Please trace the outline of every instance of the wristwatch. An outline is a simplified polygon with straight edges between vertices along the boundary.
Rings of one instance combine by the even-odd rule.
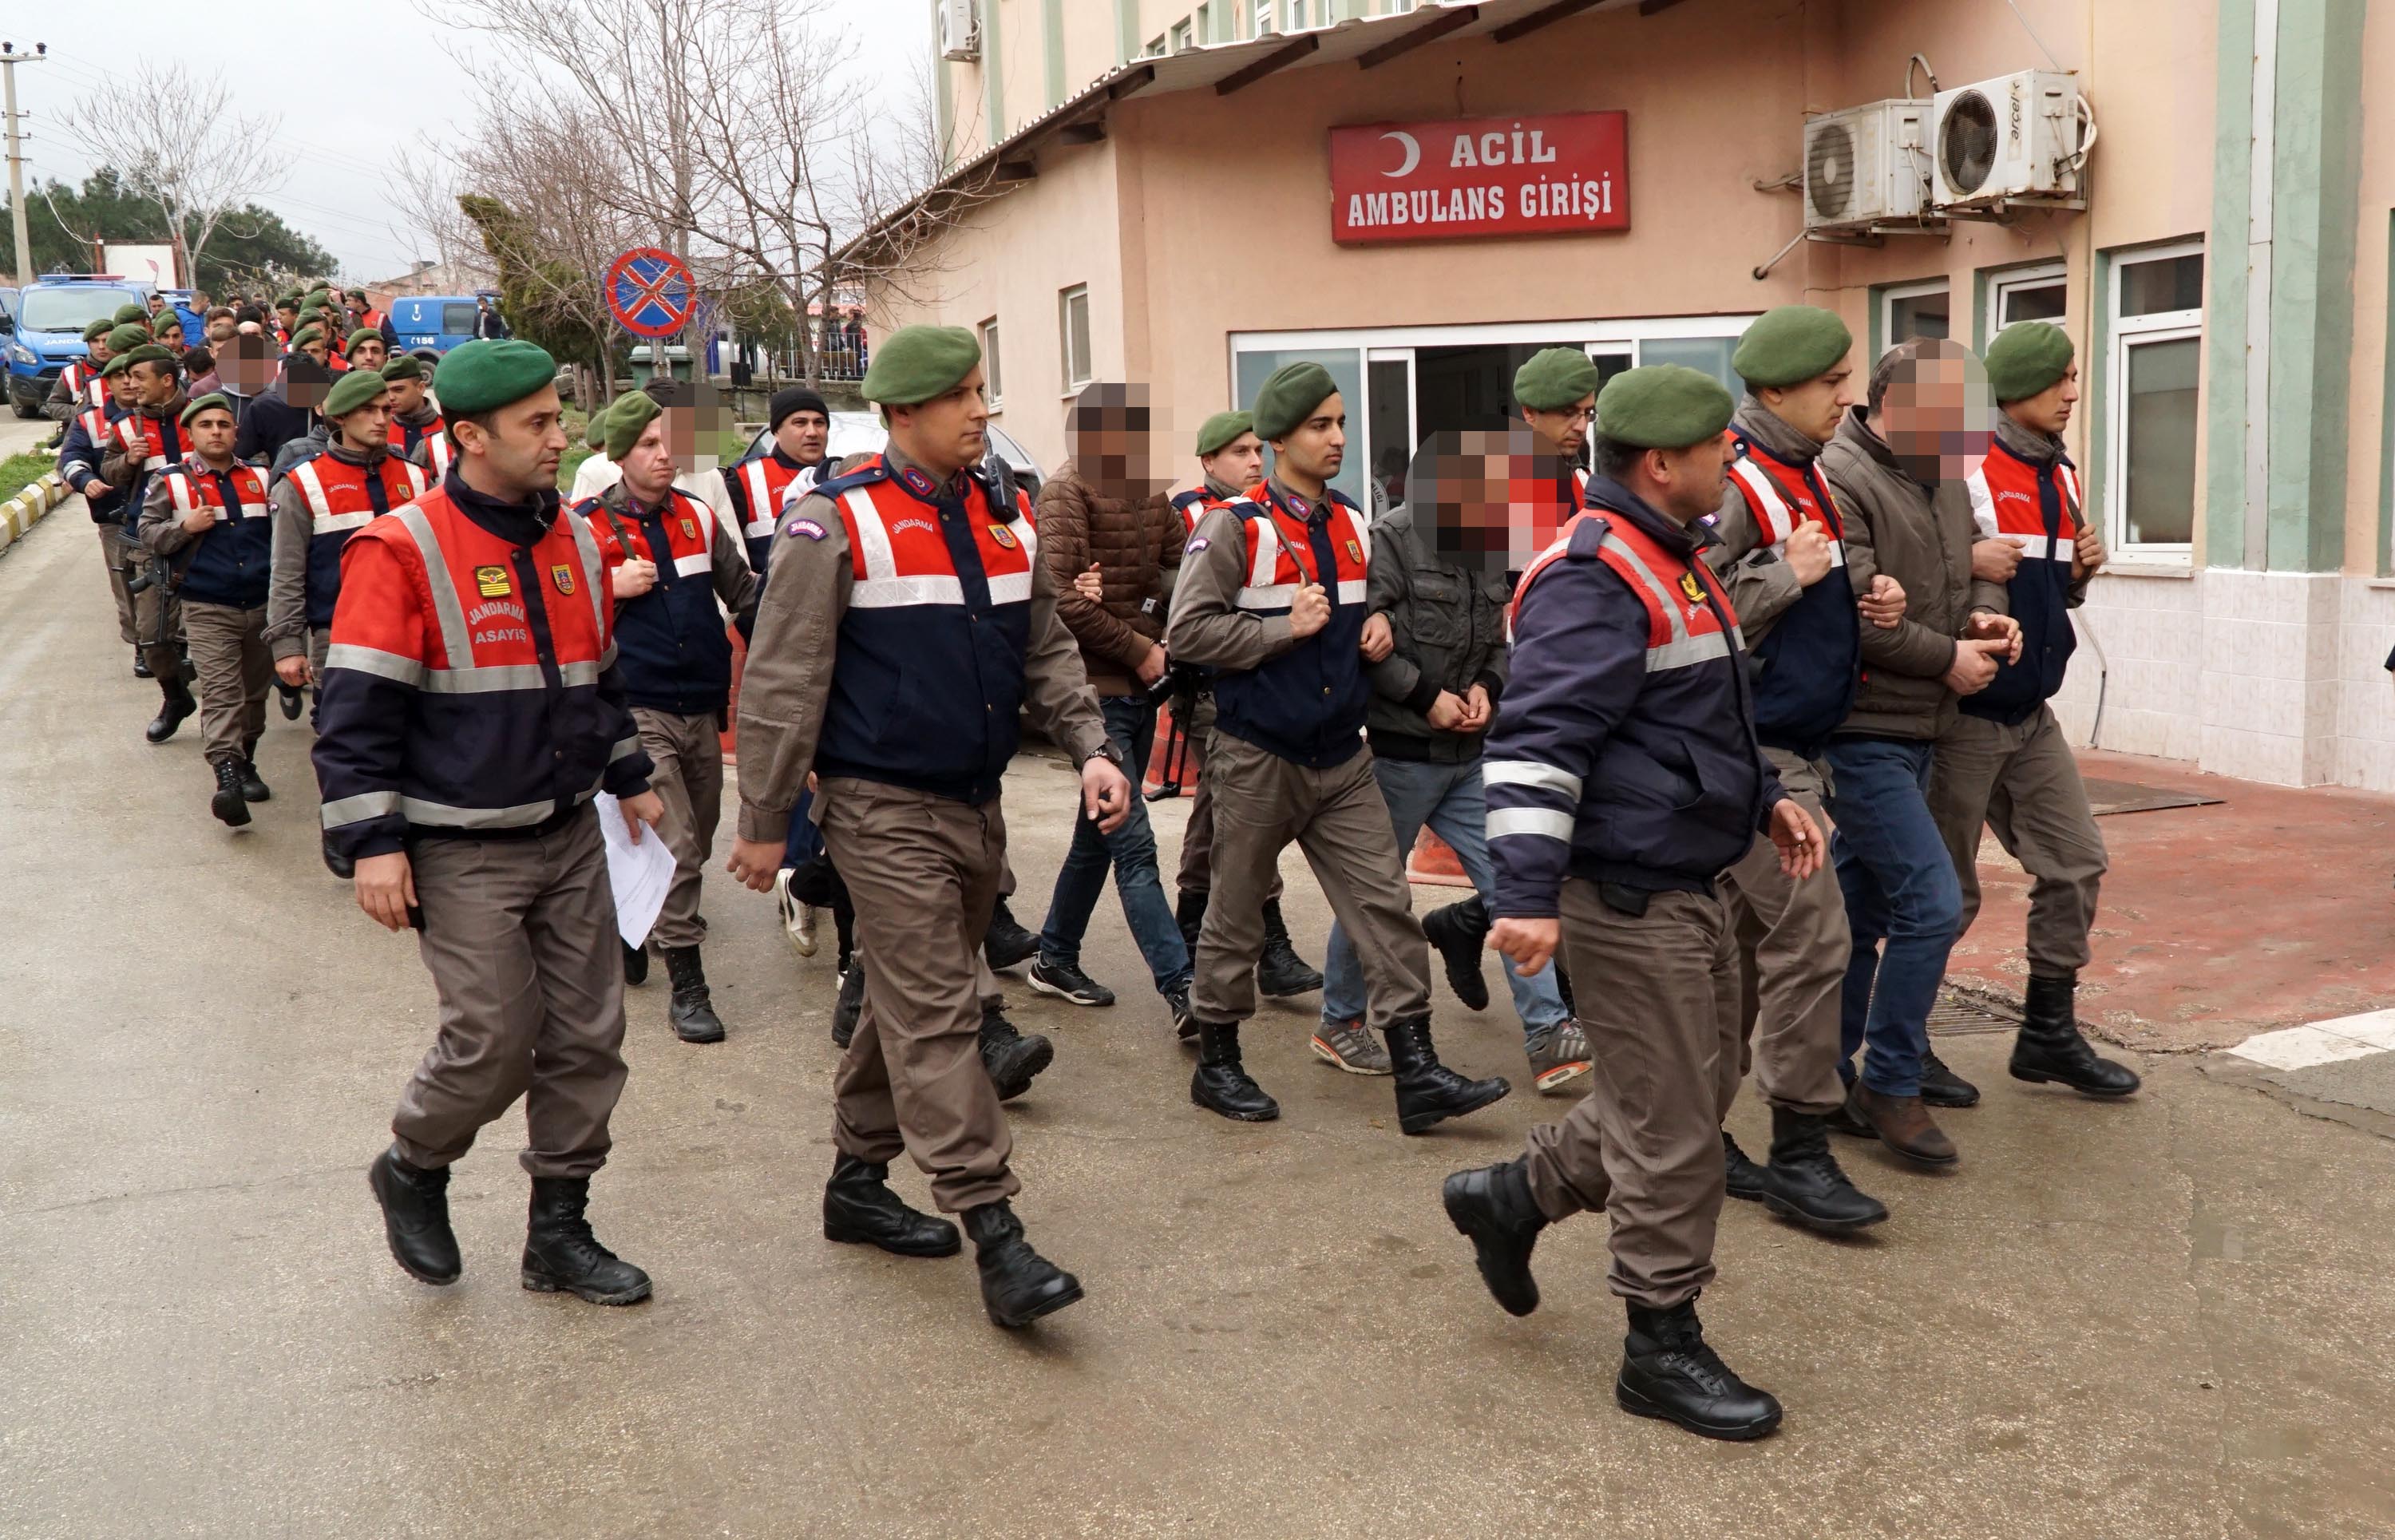
[[[1110,739],[1103,743],[1087,757],[1091,759],[1102,759],[1112,764],[1128,775],[1129,771],[1122,753]]]

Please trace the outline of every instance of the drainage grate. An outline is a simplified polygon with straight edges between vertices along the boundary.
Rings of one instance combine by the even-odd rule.
[[[1928,1031],[1934,1035],[1958,1035],[2011,1031],[2018,1027],[2022,1013],[2021,1003],[2012,996],[1974,984],[1966,985],[1949,980],[1943,987],[1926,1022]]]

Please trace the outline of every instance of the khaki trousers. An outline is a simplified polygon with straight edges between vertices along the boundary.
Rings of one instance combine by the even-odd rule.
[[[1207,894],[1211,883],[1211,853],[1214,836],[1214,801],[1211,780],[1205,773],[1216,714],[1211,696],[1201,696],[1187,730],[1185,775],[1195,775],[1198,782],[1183,840],[1176,886],[1178,893]],[[1277,868],[1268,899],[1277,902],[1283,895],[1282,881]]]
[[[441,1001],[439,1035],[404,1092],[391,1126],[401,1156],[419,1167],[445,1167],[466,1153],[480,1130],[524,1095],[529,1138],[521,1164],[532,1176],[587,1178],[601,1167],[612,1145],[607,1125],[625,1083],[622,948],[596,811],[585,805],[564,827],[546,836],[507,840],[423,839],[407,851],[424,922],[418,946]]]
[[[1713,1244],[1725,1190],[1719,1128],[1739,1082],[1739,994],[1736,947],[1725,906],[1711,895],[1674,892],[1653,894],[1644,916],[1626,915],[1603,903],[1594,883],[1574,877],[1560,891],[1562,941],[1594,1066],[1590,1091],[1563,1120],[1531,1129],[1524,1159],[1533,1198],[1549,1220],[1602,1208],[1611,1220],[1609,1286],[1616,1294],[1643,1308],[1669,1308],[1695,1296],[1714,1276]]]
[[[676,861],[676,873],[649,939],[659,949],[698,946],[705,936],[705,925],[699,912],[703,875],[720,822],[723,778],[721,737],[715,715],[678,715],[637,706],[631,710],[642,746],[655,763],[650,785],[663,802],[665,815],[658,830]]]
[[[263,638],[265,608],[249,609],[189,601],[183,606],[183,620],[197,677],[204,755],[211,765],[227,759],[248,758],[266,724],[266,699],[273,682],[272,657]]]
[[[1389,812],[1365,746],[1340,765],[1317,771],[1224,733],[1214,734],[1206,769],[1216,793],[1211,895],[1194,959],[1193,1011],[1205,1023],[1236,1024],[1253,1015],[1257,1002],[1254,973],[1264,941],[1263,907],[1274,891],[1281,851],[1291,842],[1298,843],[1363,964],[1370,1025],[1375,1029],[1425,1016],[1430,1009],[1427,942],[1414,915]]]
[[[1741,991],[1740,1077],[1752,1066],[1763,1095],[1771,1106],[1820,1116],[1834,1111],[1846,1098],[1839,1072],[1842,989],[1852,949],[1843,895],[1831,864],[1800,883],[1785,876],[1771,839],[1758,835],[1746,856],[1724,873],[1718,883],[1739,951]],[[1828,780],[1827,766],[1780,750],[1766,749],[1784,786],[1826,831],[1830,825],[1822,806]]]
[[[936,1206],[954,1214],[1011,1197],[1021,1188],[1010,1167],[1011,1132],[978,1051],[986,974],[980,966],[980,947],[998,897],[1006,831],[998,800],[977,806],[880,783],[842,777],[821,780],[814,803],[825,843],[855,908],[866,994],[856,1030],[836,1073],[834,1138],[840,1151],[883,1165],[906,1153],[928,1176]]]
[[[119,624],[121,642],[137,645],[140,639],[136,631],[134,597],[128,590],[125,546],[119,535],[120,526],[113,524],[99,524],[93,525],[99,540]]]
[[[2071,749],[2050,709],[2043,706],[2029,720],[2010,727],[1962,713],[1935,745],[1928,804],[1954,863],[1963,898],[1958,938],[1969,930],[1981,902],[1976,863],[1983,825],[1993,830],[2000,843],[2031,877],[2025,948],[2031,974],[2045,976],[2074,973],[2090,961],[2089,935],[2097,912],[2100,882],[2108,869],[2108,856]]]

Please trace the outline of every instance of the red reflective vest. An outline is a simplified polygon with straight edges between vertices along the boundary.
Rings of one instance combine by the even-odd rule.
[[[1317,510],[1288,499],[1269,482],[1223,510],[1238,520],[1244,579],[1232,603],[1241,611],[1264,617],[1288,615],[1300,584],[1319,583],[1331,602],[1330,618],[1322,630],[1252,670],[1223,670],[1215,681],[1219,729],[1312,769],[1343,763],[1357,751],[1370,695],[1356,651],[1364,623],[1370,539],[1362,512],[1333,491]],[[1202,551],[1209,537],[1201,533],[1190,540],[1191,551]]]
[[[425,471],[395,456],[385,455],[372,470],[324,454],[293,466],[286,477],[298,489],[311,516],[307,562],[306,617],[311,630],[331,626],[338,595],[341,551],[350,537],[379,515],[423,497],[430,483]]]
[[[1186,534],[1194,536],[1198,525],[1208,513],[1229,505],[1231,500],[1221,497],[1213,491],[1211,485],[1202,485],[1175,495],[1170,500],[1184,520]],[[1252,497],[1254,489],[1250,488],[1241,497]]]
[[[1829,537],[1832,567],[1844,567],[1843,523],[1817,459],[1799,470],[1749,445],[1747,453],[1730,462],[1728,470],[1753,515],[1763,547],[1775,546],[1792,535],[1798,524],[1810,522],[1821,525]]]
[[[1745,646],[1729,597],[1705,561],[1684,561],[1669,552],[1626,517],[1607,520],[1607,531],[1596,556],[1623,578],[1647,610],[1648,624],[1646,666],[1649,674],[1689,667],[1741,652]],[[1564,526],[1561,538],[1540,554],[1523,573],[1508,613],[1509,635],[1523,600],[1536,578],[1567,553],[1576,526],[1593,514],[1581,514]]]
[[[737,485],[745,513],[742,534],[752,569],[762,575],[773,545],[777,518],[791,486],[801,482],[812,487],[820,473],[820,468],[788,466],[779,456],[770,451],[734,467],[726,475],[728,481]]]
[[[179,519],[203,507],[217,510],[217,521],[187,549],[177,585],[181,597],[193,601],[248,609],[262,608],[268,598],[271,561],[271,527],[265,473],[260,468],[237,462],[220,477],[194,456],[165,472],[161,479]],[[233,501],[228,506],[224,490],[230,482]]]

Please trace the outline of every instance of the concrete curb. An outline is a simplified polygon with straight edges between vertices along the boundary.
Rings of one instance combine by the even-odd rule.
[[[53,471],[0,506],[0,551],[21,539],[43,516],[69,496],[62,479]]]

